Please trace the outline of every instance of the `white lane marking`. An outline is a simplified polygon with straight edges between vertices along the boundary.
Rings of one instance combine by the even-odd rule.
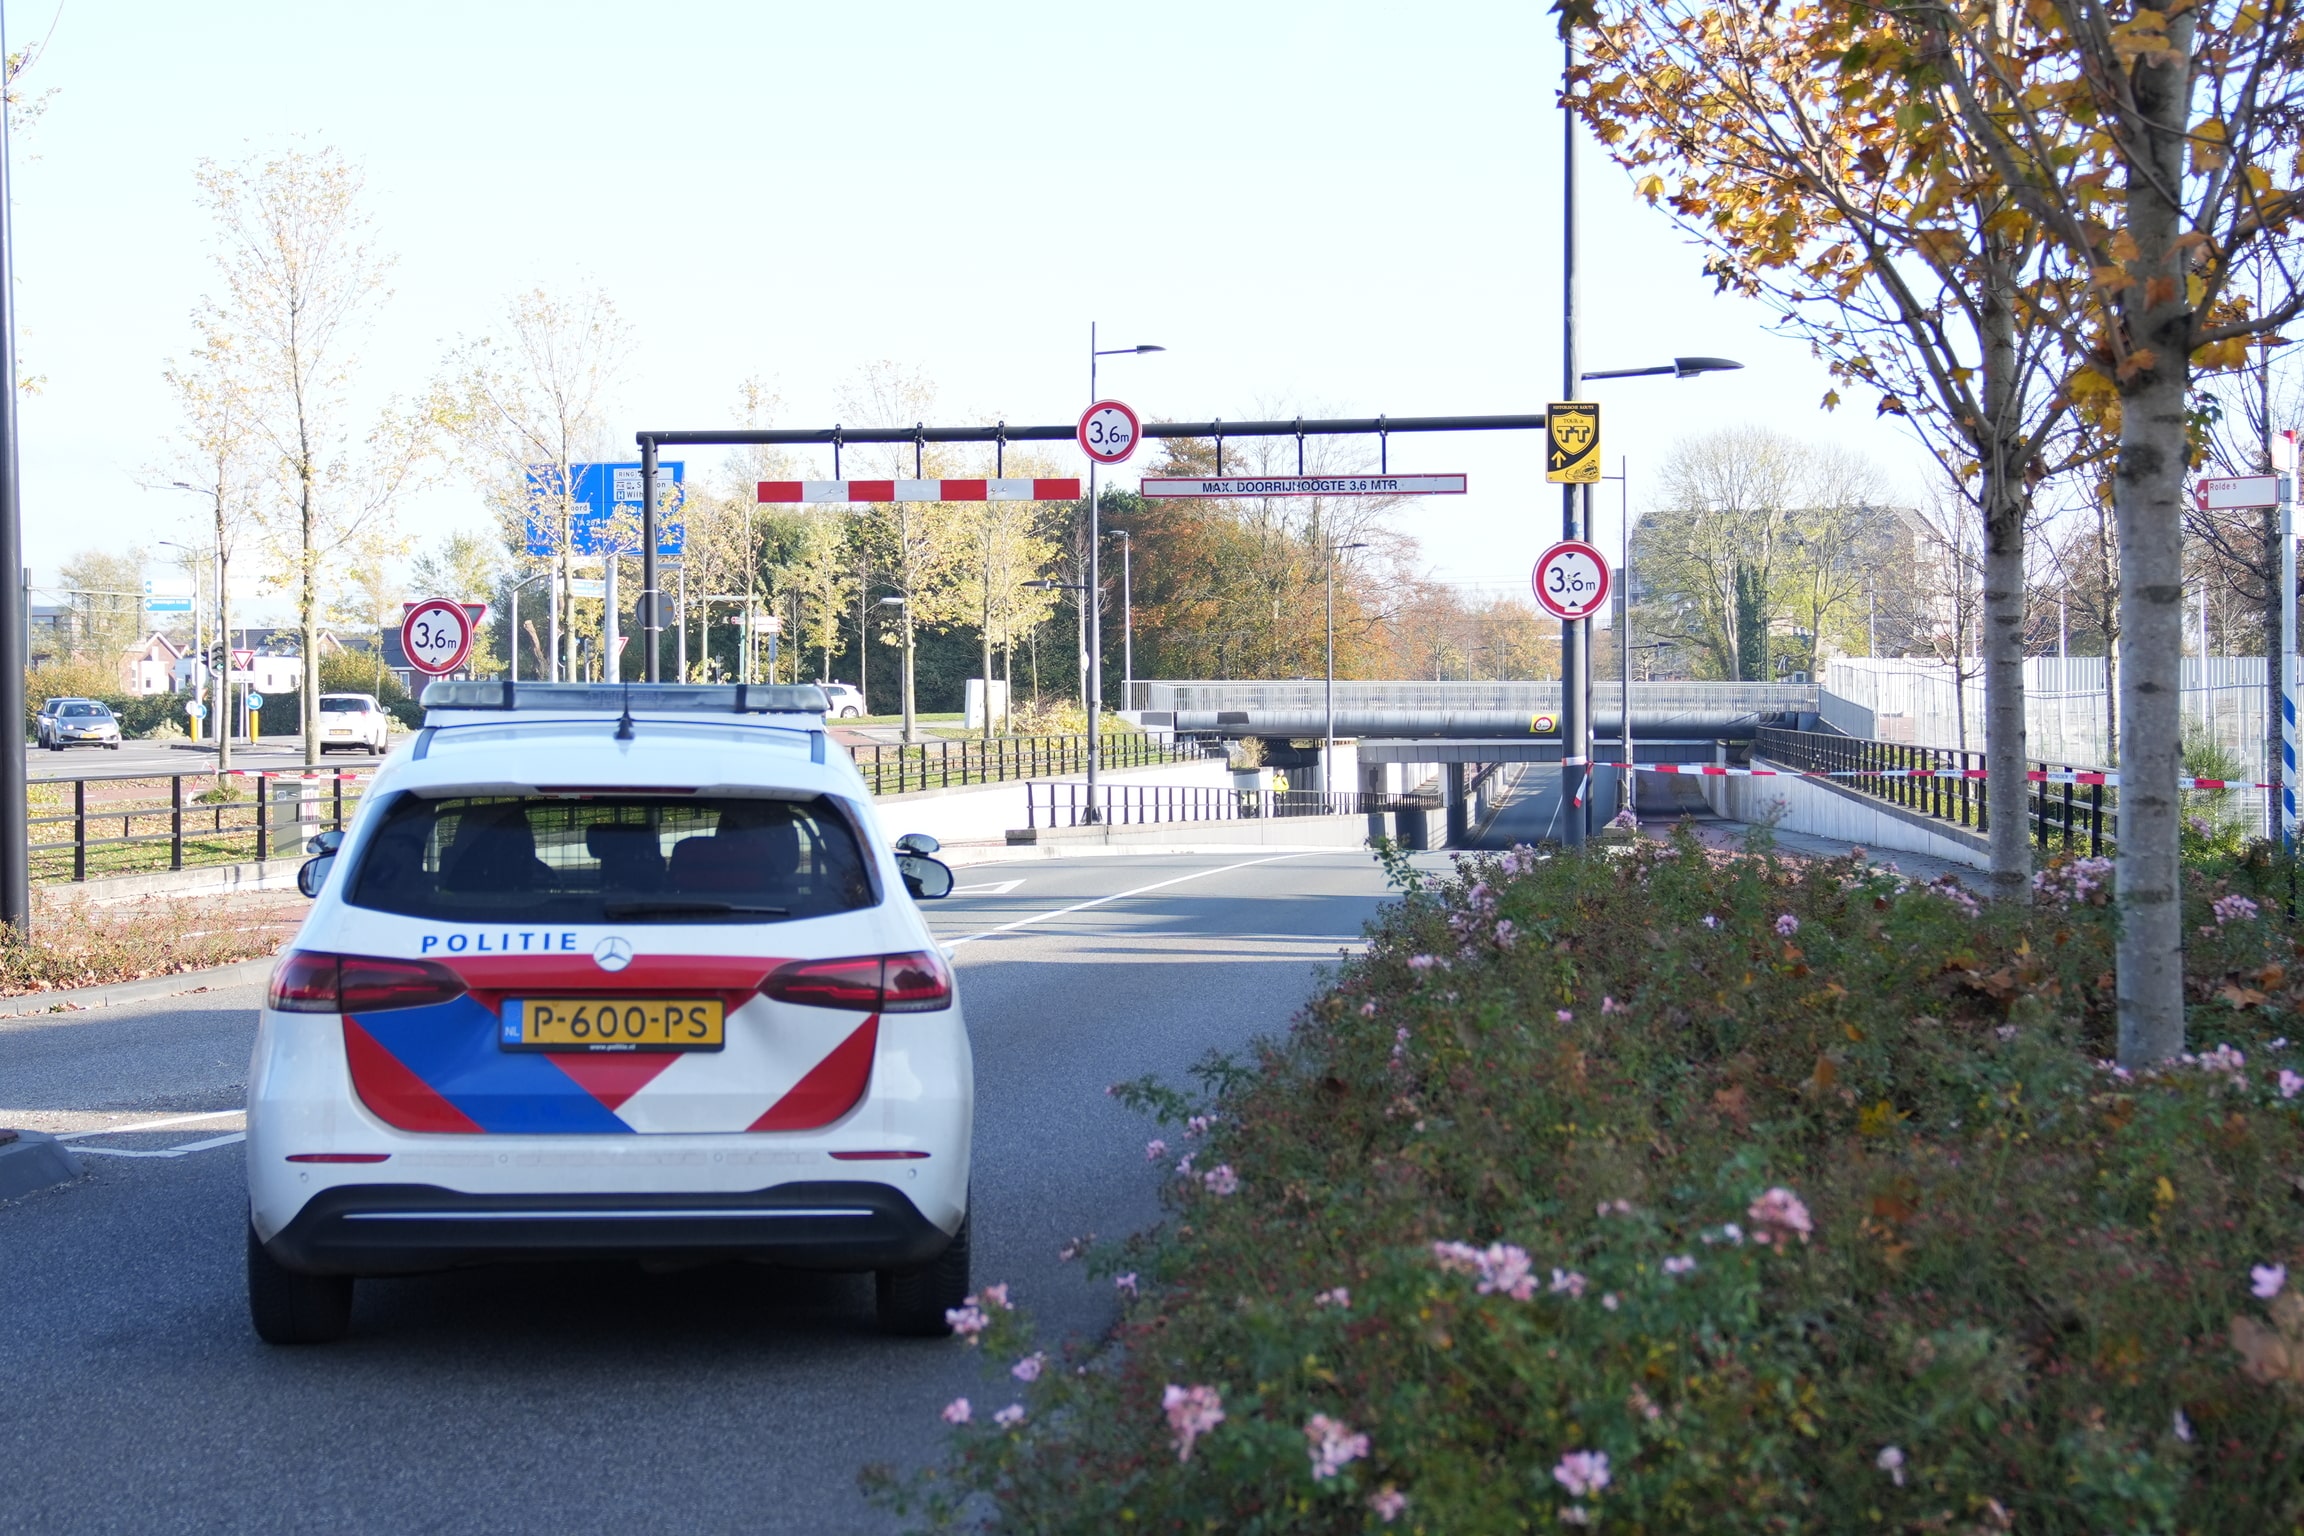
[[[174,1158],[241,1142],[246,1139],[246,1132],[241,1131],[165,1149],[119,1149],[90,1146],[76,1147],[74,1153],[83,1156],[93,1155],[135,1158]]]
[[[998,882],[956,886],[950,895],[969,894],[1003,895],[1016,889],[1024,882],[1021,878]]]
[[[70,1141],[92,1136],[121,1134],[153,1130],[181,1124],[226,1117],[244,1113],[243,1109],[235,1108],[222,1111],[179,1115],[145,1122],[85,1129],[59,1134],[55,1139],[59,1141]]]
[[[1227,873],[1259,865],[1313,856],[1310,851],[1265,857],[1183,875],[1043,913],[1029,915],[990,930],[942,942],[947,952],[961,945],[1001,935],[1027,926],[1198,879]]]

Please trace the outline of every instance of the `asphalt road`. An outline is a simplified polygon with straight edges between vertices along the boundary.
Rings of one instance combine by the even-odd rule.
[[[350,1340],[313,1349],[270,1349],[249,1332],[242,1277],[245,1188],[237,1134],[256,993],[247,988],[86,1014],[0,1022],[0,1122],[74,1131],[89,1170],[80,1180],[0,1208],[0,1529],[51,1532],[879,1531],[891,1527],[855,1490],[860,1464],[924,1460],[942,1441],[937,1409],[959,1392],[989,1403],[1001,1390],[960,1343],[884,1340],[872,1328],[870,1279],[725,1266],[654,1275],[622,1265],[528,1267],[362,1282]],[[929,909],[961,976],[977,1058],[976,1281],[1009,1281],[1051,1334],[1100,1332],[1114,1316],[1109,1289],[1057,1257],[1065,1240],[1088,1231],[1115,1238],[1158,1217],[1145,1125],[1104,1096],[1107,1083],[1153,1071],[1176,1077],[1204,1052],[1279,1030],[1385,896],[1379,871],[1360,853],[1277,855],[1246,849],[1220,856],[1087,858],[965,868],[956,895]]]
[[[27,772],[32,779],[61,779],[100,774],[213,772],[216,758],[212,745],[201,747],[163,741],[129,740],[117,750],[76,745],[59,752],[26,746]],[[301,735],[285,735],[234,744],[234,767],[252,769],[302,767]],[[364,753],[330,752],[323,759],[329,767],[371,767],[377,760]],[[407,738],[395,735],[393,745]]]

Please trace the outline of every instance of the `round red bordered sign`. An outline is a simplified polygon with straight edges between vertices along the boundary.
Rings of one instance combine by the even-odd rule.
[[[403,650],[413,667],[429,675],[438,676],[454,671],[466,661],[474,640],[473,624],[464,604],[436,597],[410,605],[404,617],[401,632]]]
[[[1126,460],[1134,451],[1141,434],[1140,420],[1131,408],[1117,401],[1105,400],[1091,405],[1080,419],[1076,432],[1079,445],[1088,456],[1102,464],[1117,464]]]
[[[1567,621],[1582,620],[1599,611],[1607,601],[1611,587],[1611,573],[1606,559],[1598,549],[1585,541],[1562,541],[1544,552],[1535,566],[1532,582],[1535,598],[1553,615]]]

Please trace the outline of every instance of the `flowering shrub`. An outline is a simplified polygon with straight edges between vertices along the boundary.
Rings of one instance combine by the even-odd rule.
[[[1117,1097],[1190,1136],[1207,1173],[1159,1181],[1169,1223],[1087,1257],[1122,1302],[1118,1337],[1055,1350],[996,1286],[975,1298],[991,1403],[1026,1389],[1016,1421],[957,1412],[941,1467],[873,1483],[887,1502],[936,1526],[1026,1531],[2201,1531],[2293,1530],[2304,1513],[2304,1228],[2304,1062],[2287,1038],[2304,995],[2283,871],[2241,861],[2188,870],[2183,894],[2193,1055],[2154,1072],[2108,1070],[2115,1035],[2109,871],[2055,864],[2029,904],[1979,904],[1855,864],[1715,854],[1684,840],[1590,856],[1473,858],[1393,905],[1285,1039],[1198,1069],[1199,1091],[1120,1084]],[[1509,920],[1518,944],[1481,941]]]

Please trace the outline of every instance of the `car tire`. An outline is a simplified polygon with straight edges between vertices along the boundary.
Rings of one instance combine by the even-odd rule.
[[[247,1235],[247,1285],[251,1320],[258,1337],[273,1345],[313,1344],[337,1341],[348,1333],[355,1281],[349,1276],[318,1276],[299,1273],[280,1265],[264,1247],[251,1223]]]
[[[105,744],[108,750],[120,750],[122,746],[122,742],[114,741]]]
[[[853,707],[847,707],[840,711],[837,718],[861,718],[861,711]]]
[[[971,1288],[970,1217],[966,1217],[944,1252],[921,1266],[876,1272],[876,1314],[880,1331],[893,1337],[946,1337],[952,1330],[945,1313],[962,1305]]]

